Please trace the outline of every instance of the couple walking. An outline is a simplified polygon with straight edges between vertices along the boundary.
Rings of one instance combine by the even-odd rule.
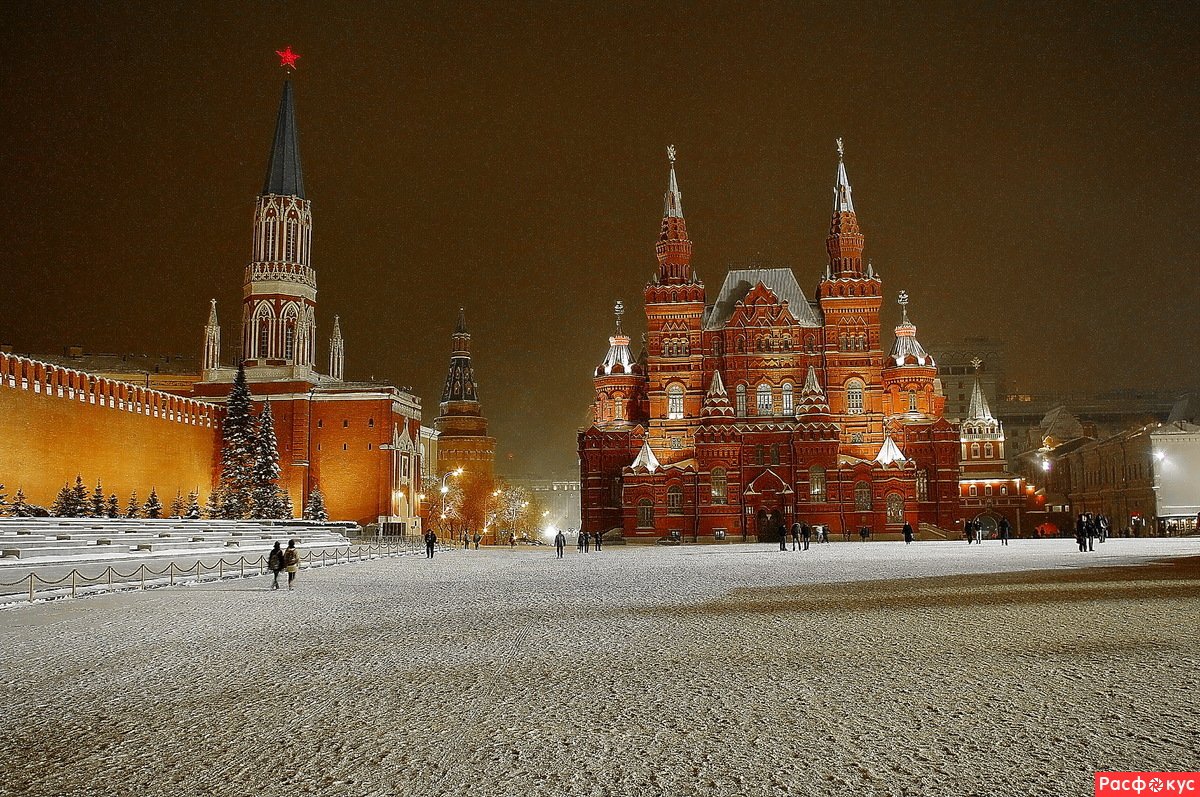
[[[281,549],[281,543],[277,540],[268,558],[268,568],[274,575],[271,589],[279,589],[279,574],[286,569],[288,574],[287,585],[288,590],[292,589],[295,576],[298,571],[300,562],[299,552],[296,546],[296,541],[293,539],[288,541],[288,546],[286,550]]]

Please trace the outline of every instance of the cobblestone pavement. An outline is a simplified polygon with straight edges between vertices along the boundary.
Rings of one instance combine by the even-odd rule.
[[[294,592],[270,591],[267,577],[14,607],[0,611],[0,794],[28,795],[973,795],[1091,795],[1094,770],[1196,769],[1200,763],[1200,571],[1194,560],[1144,565],[1154,558],[1200,555],[1200,539],[1108,541],[1094,554],[1076,554],[1071,540],[969,546],[959,543],[835,543],[785,555],[769,546],[616,548],[557,561],[547,549],[459,551],[432,559],[401,558],[302,572]]]

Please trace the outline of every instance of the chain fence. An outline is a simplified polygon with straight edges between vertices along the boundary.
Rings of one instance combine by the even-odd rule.
[[[7,602],[33,602],[39,599],[70,597],[122,589],[141,590],[180,583],[212,581],[266,575],[268,553],[253,556],[240,555],[235,559],[220,557],[211,565],[200,559],[186,567],[171,561],[159,570],[144,563],[128,573],[110,565],[92,576],[75,567],[60,578],[52,579],[33,571],[12,582],[0,581],[0,604]],[[421,537],[394,538],[383,544],[351,544],[300,553],[301,565],[314,568],[389,557],[424,554],[426,545]],[[1,592],[21,586],[20,592]],[[47,563],[45,569],[62,567]],[[438,544],[438,550],[447,550],[445,546]]]

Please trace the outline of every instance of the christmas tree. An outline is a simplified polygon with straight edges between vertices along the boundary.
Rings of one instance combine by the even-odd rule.
[[[177,493],[171,504],[170,517],[175,518],[182,518],[185,510],[184,500],[180,492],[177,489]]]
[[[106,508],[106,516],[109,518],[118,518],[120,515],[119,499],[115,492],[108,497]]]
[[[201,511],[199,503],[199,495],[197,490],[193,490],[188,494],[186,513],[185,517],[188,519],[199,519],[201,515]]]
[[[128,518],[138,518],[141,514],[141,506],[138,499],[136,490],[132,491],[126,508],[125,517]]]
[[[64,483],[57,496],[50,508],[51,515],[55,517],[74,517],[72,506],[72,491],[68,484]]]
[[[222,503],[219,487],[210,491],[206,503],[204,513],[205,517],[209,519],[218,519],[222,517]]]
[[[146,517],[152,519],[158,519],[162,516],[163,505],[157,495],[156,491],[153,487],[144,508]]]
[[[105,498],[100,480],[98,479],[96,487],[92,494],[89,509],[89,516],[96,518],[103,518],[108,516],[108,514],[105,502]]]
[[[9,512],[9,505],[7,500],[7,496],[4,485],[0,482],[0,516],[6,516]]]
[[[324,522],[328,520],[328,513],[325,506],[323,495],[319,489],[314,486],[310,493],[308,502],[305,508],[304,515],[304,519],[309,520]]]
[[[292,519],[294,516],[294,507],[288,492],[282,488],[277,488],[277,496],[276,501],[279,512],[277,516],[278,519]]]
[[[73,513],[70,517],[88,517],[90,513],[90,498],[89,493],[82,479],[81,475],[77,475],[76,481],[71,493],[71,508]]]
[[[252,492],[254,484],[256,423],[251,411],[252,401],[243,366],[240,362],[234,384],[226,405],[226,414],[222,431],[221,473],[219,483],[220,501],[220,516],[227,519],[240,519],[249,515],[252,507]]]
[[[271,409],[268,400],[259,416],[254,451],[254,460],[251,516],[260,519],[277,519],[290,516],[290,512],[285,517],[278,484],[280,472],[278,451]]]
[[[32,508],[27,502],[22,489],[18,488],[13,500],[11,507],[11,512],[14,517],[30,517],[34,514]]]

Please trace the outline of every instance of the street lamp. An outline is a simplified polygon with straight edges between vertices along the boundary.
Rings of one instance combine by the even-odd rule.
[[[463,472],[463,468],[460,467],[455,470],[444,474],[441,481],[440,491],[442,495],[442,512],[441,516],[443,520],[446,518],[446,501],[449,490],[447,483],[447,479],[451,476],[460,476]]]

